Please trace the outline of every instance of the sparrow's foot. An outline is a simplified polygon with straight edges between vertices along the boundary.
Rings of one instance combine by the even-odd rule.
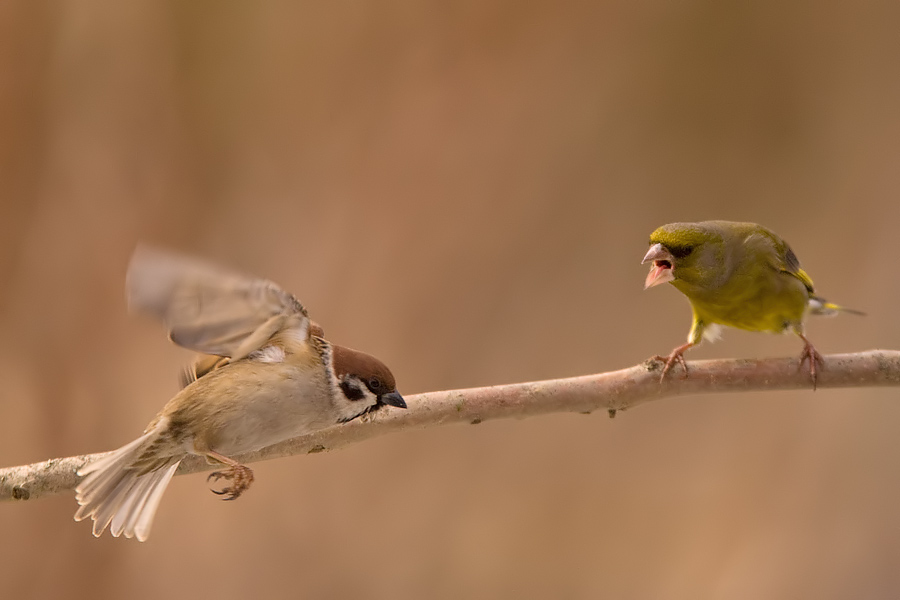
[[[824,361],[821,354],[817,351],[805,336],[800,335],[804,342],[804,348],[800,356],[798,366],[798,371],[803,368],[804,362],[809,361],[809,373],[814,391],[817,387],[817,377],[819,365],[823,365]]]
[[[252,470],[244,465],[236,464],[227,470],[213,472],[208,476],[207,481],[217,481],[220,479],[224,479],[232,484],[220,490],[211,489],[212,493],[223,496],[223,500],[236,500],[242,493],[248,489],[254,480],[254,476]]]
[[[208,477],[206,481],[224,479],[231,482],[231,485],[220,490],[210,490],[217,495],[225,496],[222,500],[233,500],[237,498],[250,487],[254,479],[253,473],[251,469],[226,456],[213,451],[208,451],[206,454],[207,460],[212,463],[219,463],[230,467],[226,470],[213,472]]]
[[[683,377],[688,377],[688,369],[683,355],[686,350],[693,346],[690,342],[674,349],[668,356],[656,355],[650,359],[664,363],[664,367],[660,379],[660,384],[664,381],[666,374],[672,369],[675,364],[680,364],[682,367],[684,372]]]

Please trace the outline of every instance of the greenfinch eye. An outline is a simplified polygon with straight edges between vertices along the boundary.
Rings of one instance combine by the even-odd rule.
[[[668,248],[673,257],[680,259],[686,257],[692,253],[695,247],[689,246],[679,246],[677,247],[670,247]]]

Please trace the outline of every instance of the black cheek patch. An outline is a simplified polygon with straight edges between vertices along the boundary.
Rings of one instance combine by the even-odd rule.
[[[360,400],[364,398],[364,394],[360,388],[345,381],[343,381],[339,384],[341,389],[346,398],[350,401],[356,401]]]

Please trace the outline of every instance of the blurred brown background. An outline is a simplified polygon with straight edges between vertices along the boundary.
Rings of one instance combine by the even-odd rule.
[[[158,324],[126,315],[122,282],[129,255],[139,239],[194,253],[276,280],[300,297],[333,340],[374,353],[392,366],[405,393],[584,374],[626,367],[682,342],[690,325],[688,303],[670,286],[642,293],[647,235],[666,221],[724,218],[763,222],[788,239],[825,296],[869,314],[811,322],[808,334],[823,353],[899,347],[897,252],[900,175],[900,4],[886,0],[826,5],[816,2],[401,2],[40,2],[0,1],[0,464],[6,466],[117,447],[134,438],[177,388],[177,372],[189,354],[168,344]],[[704,396],[663,401],[619,415],[568,415],[411,431],[332,453],[259,463],[255,488],[236,503],[218,502],[199,475],[174,479],[146,544],[91,535],[89,524],[72,522],[73,496],[0,506],[0,580],[5,598],[307,597],[312,598],[885,598],[900,595],[900,389]],[[691,358],[797,355],[797,339],[729,331],[722,342],[692,351]]]

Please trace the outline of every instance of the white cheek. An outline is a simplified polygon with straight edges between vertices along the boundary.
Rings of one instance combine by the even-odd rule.
[[[367,387],[359,382],[354,382],[354,387],[362,394],[362,398],[355,400],[350,400],[344,395],[343,391],[339,390],[335,398],[335,409],[337,410],[339,422],[345,422],[356,418],[360,415],[369,411],[377,402],[377,396],[370,391]]]

